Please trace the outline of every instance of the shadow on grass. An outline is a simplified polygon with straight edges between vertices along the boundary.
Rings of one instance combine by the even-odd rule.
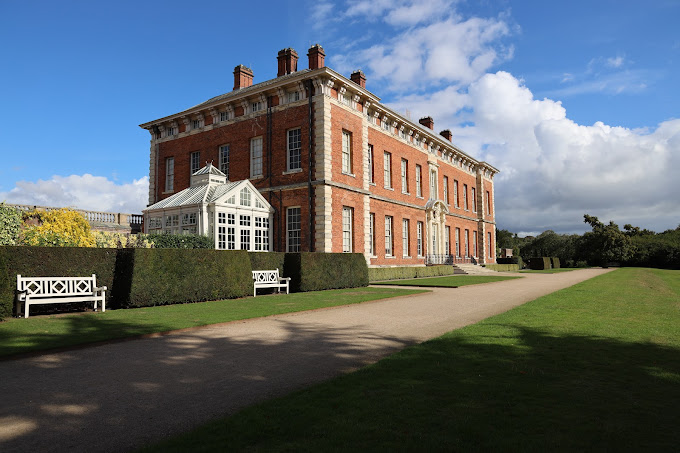
[[[248,405],[301,388],[363,365],[413,342],[403,339],[376,335],[361,326],[329,331],[326,325],[291,319],[272,319],[261,321],[259,330],[253,331],[249,323],[234,323],[227,329],[205,328],[197,331],[115,344],[108,344],[23,359],[0,362],[0,373],[2,377],[3,403],[0,407],[0,451],[125,451],[185,430]],[[67,318],[74,332],[87,336],[108,321],[75,317]],[[111,323],[107,328],[135,329],[132,325]],[[50,336],[36,336],[35,341],[48,342]]]
[[[83,338],[87,339],[87,343],[93,343],[115,339],[121,339],[166,330],[161,324],[141,324],[113,319],[102,315],[92,314],[70,315],[47,319],[42,324],[40,317],[34,318],[14,320],[11,322],[21,322],[20,331],[14,330],[10,332],[0,329],[0,361],[4,357],[25,352],[42,351],[49,349],[55,349],[83,344]],[[17,340],[17,333],[20,334],[21,339]]]
[[[151,451],[209,451],[219,448],[231,451],[329,451],[379,450],[388,451],[676,451],[680,441],[680,408],[680,351],[676,348],[644,343],[627,343],[605,338],[551,335],[524,327],[487,324],[473,335],[454,332],[441,338],[408,348],[375,365],[287,397],[246,409],[234,417],[214,423],[180,438],[163,443]]]

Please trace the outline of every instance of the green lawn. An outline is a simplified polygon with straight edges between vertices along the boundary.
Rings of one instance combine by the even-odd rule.
[[[371,285],[387,285],[410,286],[433,287],[449,287],[454,288],[462,286],[488,283],[518,278],[522,277],[492,276],[458,275],[452,276],[428,277],[413,279],[384,281],[376,282],[372,282]]]
[[[563,272],[567,272],[582,269],[584,268],[556,268],[558,269],[553,269],[533,270],[527,269],[519,271],[519,272],[524,273],[545,273],[549,274]]]
[[[357,303],[424,292],[417,290],[363,287],[359,288],[263,296],[188,304],[172,305],[121,310],[110,310],[103,313],[89,313],[54,316],[39,316],[8,320],[0,323],[0,357],[15,354],[123,338],[244,319]]]
[[[207,425],[195,431],[157,445],[149,451],[536,451],[678,451],[680,434],[680,271],[620,269],[536,300],[508,312],[404,350],[362,370],[244,410],[234,416]]]

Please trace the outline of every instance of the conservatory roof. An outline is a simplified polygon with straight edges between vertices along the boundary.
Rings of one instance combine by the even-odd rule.
[[[222,196],[241,183],[241,181],[229,182],[225,184],[216,185],[212,184],[204,184],[187,188],[167,198],[147,207],[144,211],[159,209],[163,209],[203,203],[210,203],[215,201]]]

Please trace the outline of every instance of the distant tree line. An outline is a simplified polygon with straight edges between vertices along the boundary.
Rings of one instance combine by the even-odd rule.
[[[586,214],[583,221],[591,226],[592,230],[581,235],[575,234],[558,234],[550,229],[535,237],[530,236],[522,238],[507,230],[497,229],[497,244],[499,248],[513,248],[513,256],[521,256],[524,261],[534,257],[558,257],[564,267],[604,266],[614,263],[624,266],[633,266],[680,269],[680,225],[675,229],[659,233],[626,224],[621,231],[618,225],[613,222],[605,224],[596,217]]]

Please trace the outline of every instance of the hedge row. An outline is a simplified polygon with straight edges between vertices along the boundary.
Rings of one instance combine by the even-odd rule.
[[[453,275],[455,270],[454,266],[442,265],[437,265],[435,266],[401,267],[369,268],[368,271],[368,277],[370,282],[378,281],[404,279],[439,276]]]
[[[114,308],[140,307],[242,297],[252,294],[252,270],[278,269],[282,276],[291,277],[291,291],[307,291],[364,286],[368,285],[368,270],[362,254],[288,253],[251,253],[244,251],[224,251],[200,249],[108,249],[90,248],[5,246],[0,248],[0,320],[13,314],[17,274],[28,276],[87,276],[96,273],[98,285],[107,285],[107,306]],[[36,305],[51,310],[63,305]]]
[[[547,257],[539,257],[537,258],[530,258],[528,264],[530,269],[534,270],[538,270],[551,269],[552,265],[551,264],[551,258]]]
[[[487,264],[483,267],[499,272],[506,272],[519,271],[520,268],[518,264]]]
[[[522,258],[519,256],[513,256],[515,257],[505,258],[497,258],[496,261],[497,264],[514,264],[518,265],[518,268],[521,269],[525,266],[524,265]]]
[[[50,276],[58,276],[71,277],[97,275],[97,285],[102,286],[107,286],[110,291],[113,286],[117,249],[80,248],[76,247],[41,247],[19,246],[2,246],[0,250],[0,262],[5,262],[6,272],[1,271],[5,278],[0,277],[0,320],[13,314],[14,304],[14,292],[16,288],[16,274],[35,277]],[[49,308],[49,305],[36,305],[36,313]],[[106,292],[107,305],[111,304],[112,298],[111,291]],[[7,286],[1,282],[6,279]]]

